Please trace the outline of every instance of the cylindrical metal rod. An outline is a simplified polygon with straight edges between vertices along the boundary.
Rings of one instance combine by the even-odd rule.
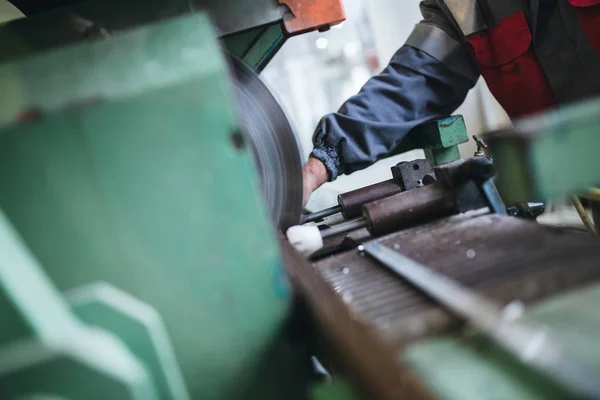
[[[338,205],[318,212],[313,213],[303,216],[302,221],[303,224],[306,223],[318,221],[324,218],[341,212],[342,210],[341,206]]]
[[[359,229],[363,228],[367,226],[367,222],[363,217],[358,219],[342,223],[321,231],[321,235],[323,239],[325,239],[346,233]]]
[[[357,218],[362,215],[362,208],[365,204],[390,196],[403,192],[402,186],[392,179],[339,195],[338,200],[339,205],[317,212],[303,216],[302,223],[314,222],[324,218],[341,212],[346,220]]]
[[[454,197],[450,190],[442,183],[436,183],[431,185],[401,193],[367,204],[363,208],[363,215],[367,220],[370,233],[375,236],[379,236],[409,227],[418,222],[425,222],[452,214],[456,209]]]
[[[408,227],[419,221],[426,221],[452,214],[455,210],[455,204],[453,195],[443,184],[438,183],[401,193],[367,204],[363,207],[364,211],[364,217],[339,224],[322,231],[321,234],[324,239],[343,234],[366,227],[373,236],[379,236]]]
[[[339,195],[338,198],[338,202],[342,209],[341,211],[345,219],[352,219],[362,216],[362,210],[364,205],[371,202],[403,192],[402,186],[394,180],[392,179]]]
[[[363,246],[364,251],[404,279],[440,303],[451,312],[467,321],[512,354],[525,365],[544,375],[560,385],[577,398],[584,399],[600,399],[600,378],[595,371],[565,353],[560,343],[545,328],[524,320],[510,320],[504,317],[501,307],[495,303],[452,280],[424,266],[377,242],[372,242]]]

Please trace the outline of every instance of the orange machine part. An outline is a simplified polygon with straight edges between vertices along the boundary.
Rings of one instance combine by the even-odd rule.
[[[344,10],[342,0],[278,0],[279,4],[288,5],[292,15],[289,15],[284,18],[284,24],[286,32],[290,35],[295,35],[318,29],[325,28],[335,25],[342,22],[346,19]]]

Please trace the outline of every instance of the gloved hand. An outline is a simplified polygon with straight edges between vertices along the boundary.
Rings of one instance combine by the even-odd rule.
[[[328,179],[328,173],[323,163],[316,158],[310,157],[308,161],[303,168],[303,208],[307,204],[313,192],[325,183]]]

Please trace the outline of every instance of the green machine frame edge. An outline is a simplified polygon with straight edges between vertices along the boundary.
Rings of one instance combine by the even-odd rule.
[[[297,349],[286,340],[285,329],[291,306],[274,236],[257,189],[258,185],[249,149],[236,147],[239,130],[226,66],[209,20],[199,13],[127,32],[110,40],[91,41],[0,65],[0,153],[0,207],[44,271],[43,285],[54,288],[55,302],[66,303],[57,292],[66,292],[73,303],[68,318],[81,325],[99,327],[144,374],[149,392],[171,387],[171,398],[201,398],[275,398],[295,387],[299,396],[305,384]],[[14,336],[0,346],[5,375],[13,370],[7,356]],[[176,359],[182,376],[161,374],[158,365],[171,366]],[[131,298],[133,306],[121,311],[110,304],[113,298]],[[128,349],[132,335],[148,346]],[[114,327],[118,320],[129,321],[129,329]],[[93,389],[100,397],[106,387],[95,384]],[[52,305],[39,303],[40,313]],[[37,338],[37,332],[26,332],[26,337]]]
[[[498,188],[508,202],[539,200],[551,200],[557,197],[576,193],[587,188],[600,185],[600,174],[597,168],[589,168],[597,162],[600,139],[598,132],[600,125],[600,100],[589,100],[584,102],[569,105],[534,118],[518,121],[513,129],[494,132],[486,136],[486,141],[490,145],[494,159],[498,169]]]

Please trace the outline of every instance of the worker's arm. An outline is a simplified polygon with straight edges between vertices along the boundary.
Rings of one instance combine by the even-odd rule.
[[[370,79],[358,94],[347,101],[338,112],[326,116],[321,120],[313,137],[314,149],[304,171],[305,199],[317,188],[327,180],[333,180],[342,174],[347,174],[365,168],[394,151],[412,129],[430,120],[447,117],[462,103],[468,92],[474,85],[479,75],[469,53],[455,27],[454,22],[447,18],[440,9],[436,0],[421,2],[424,20],[418,24],[405,45],[395,54],[387,68],[380,74]]]

